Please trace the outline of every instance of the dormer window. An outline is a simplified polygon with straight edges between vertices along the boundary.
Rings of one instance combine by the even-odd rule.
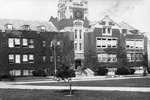
[[[24,25],[22,26],[23,30],[30,30],[30,25]]]
[[[112,30],[110,26],[104,26],[102,29],[102,34],[105,35],[112,35]]]
[[[122,33],[127,33],[127,29],[122,29]]]
[[[102,28],[102,33],[106,33],[106,28]]]
[[[38,29],[40,32],[45,32],[46,31],[46,27],[44,26],[39,26]]]
[[[8,23],[5,25],[7,30],[12,30],[13,29],[13,25]]]

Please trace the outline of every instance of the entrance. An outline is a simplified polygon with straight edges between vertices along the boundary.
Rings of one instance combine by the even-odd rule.
[[[78,60],[75,60],[75,69],[79,68],[77,67],[83,65],[81,64],[81,60],[80,59],[76,59]]]

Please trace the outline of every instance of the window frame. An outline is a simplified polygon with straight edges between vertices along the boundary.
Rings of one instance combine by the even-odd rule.
[[[97,49],[99,49],[102,48],[100,49],[107,48],[117,48],[118,38],[114,37],[96,37],[96,45]],[[114,43],[115,43],[115,44],[114,45]]]
[[[30,54],[28,55],[28,61],[29,63],[34,63],[34,54]],[[32,56],[32,57],[31,56]],[[32,59],[31,58],[32,58]]]
[[[21,55],[20,54],[15,54],[15,64],[21,64]],[[19,58],[17,59],[18,56]],[[19,60],[18,59],[19,59]]]
[[[14,42],[14,38],[8,38],[8,47],[10,48],[14,48],[15,46]],[[11,40],[11,41],[10,42],[10,40]]]
[[[28,40],[28,44],[29,48],[34,48],[34,39],[33,38],[29,38]],[[32,41],[31,42],[31,40],[32,40]]]
[[[78,30],[76,28],[74,32],[75,33],[74,37],[75,35],[75,39],[78,39]]]
[[[28,58],[28,54],[23,54],[22,56],[22,60],[23,64],[27,64],[29,60]],[[26,57],[25,58],[25,56],[26,56]]]
[[[8,55],[9,63],[10,64],[14,64],[15,62],[15,58],[14,54],[10,54]],[[10,57],[10,56],[13,56],[11,60]]]
[[[28,48],[28,39],[26,38],[22,38],[22,47],[24,48]]]
[[[14,38],[14,47],[16,48],[20,48],[21,46],[21,39],[19,38]]]
[[[79,50],[78,49],[78,43],[75,43],[74,46],[75,51]]]

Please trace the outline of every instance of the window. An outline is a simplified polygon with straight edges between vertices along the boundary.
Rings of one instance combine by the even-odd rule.
[[[59,46],[60,45],[60,41],[57,41],[57,45]]]
[[[108,28],[108,32],[110,35],[111,31],[111,28]]]
[[[117,48],[117,39],[112,39],[111,44],[112,49],[113,48]]]
[[[142,61],[143,59],[143,54],[141,53],[129,53],[128,55],[127,53],[127,58],[129,62],[138,61]]]
[[[22,44],[24,48],[27,48],[28,47],[28,43],[27,39],[23,38],[25,39],[22,39],[23,44]]]
[[[105,54],[100,55],[102,56],[102,62],[107,62],[107,55]]]
[[[50,61],[53,62],[53,56],[50,56]]]
[[[31,73],[35,70],[29,70],[28,73],[28,75],[34,75]]]
[[[126,42],[126,48],[129,49],[144,49],[144,40],[138,39],[140,40],[136,39],[127,39]]]
[[[108,56],[107,61],[110,62],[111,62],[111,54],[106,55]]]
[[[98,61],[101,62],[116,62],[117,61],[116,54],[112,54],[100,53],[102,54],[98,54]]]
[[[144,41],[142,40],[135,40],[135,48],[138,49],[144,49]]]
[[[13,48],[14,46],[14,39],[13,38],[9,38],[8,41],[8,47]]]
[[[75,50],[77,50],[77,48],[78,44],[76,42],[75,44]]]
[[[54,46],[53,45],[53,41],[50,42],[50,47]]]
[[[98,56],[98,62],[101,62],[102,61],[101,57],[102,58],[101,54],[96,55]]]
[[[81,35],[79,35],[81,40],[82,38],[82,31],[81,29],[79,34]]]
[[[60,56],[58,56],[57,59],[57,61],[60,61]]]
[[[17,76],[21,75],[21,70],[15,70],[15,76]]]
[[[143,54],[141,52],[139,55],[139,60],[142,61],[143,61]]]
[[[75,39],[77,39],[77,30],[75,30]]]
[[[16,55],[15,56],[15,63],[16,63],[20,64],[20,55],[18,54]]]
[[[79,49],[81,52],[82,48],[82,43],[79,43]]]
[[[64,18],[65,16],[65,10],[61,10],[63,11],[60,11],[60,18]]]
[[[111,48],[111,45],[108,44],[108,48]]]
[[[40,26],[38,27],[39,31],[44,32],[46,31],[46,27],[44,26]]]
[[[11,24],[7,24],[5,25],[7,30],[12,30],[13,29],[13,25]]]
[[[131,61],[131,54],[127,54],[127,60],[130,61]]]
[[[139,58],[139,53],[136,53],[135,56],[135,60],[137,61],[141,60]]]
[[[134,61],[135,60],[135,56],[134,53],[131,53],[131,60],[129,61]]]
[[[29,75],[29,74],[28,70],[23,70],[23,75]]]
[[[134,40],[129,40],[126,42],[126,46],[127,44],[129,48],[134,48]]]
[[[14,48],[20,48],[21,44],[20,46],[20,39],[18,38],[8,38],[8,47],[12,48],[16,47]]]
[[[24,64],[28,63],[28,55],[23,55],[23,62]]]
[[[102,34],[105,35],[112,35],[112,31],[111,27],[107,26],[104,26],[102,29]]]
[[[9,63],[12,64],[14,63],[14,55],[13,54],[9,54]]]
[[[25,30],[30,30],[30,25],[24,25],[21,27]]]
[[[33,54],[29,54],[29,63],[34,63],[34,55]]]
[[[46,42],[44,40],[43,42],[43,47],[47,46],[46,45]]]
[[[44,32],[46,29],[45,25],[44,27],[43,25],[41,28],[41,32],[42,30]]]
[[[29,48],[34,48],[34,40],[33,39],[29,39]]]
[[[116,54],[112,54],[112,62],[117,62],[117,59]]]
[[[46,60],[46,56],[43,56],[43,62],[47,61]]]
[[[106,28],[102,28],[102,33],[106,33]]]
[[[19,38],[15,38],[15,47],[18,48],[20,47],[20,39]]]
[[[102,37],[104,38],[97,38],[97,46],[98,50],[100,48],[117,48],[117,39],[115,38],[108,37],[110,38],[106,37]]]

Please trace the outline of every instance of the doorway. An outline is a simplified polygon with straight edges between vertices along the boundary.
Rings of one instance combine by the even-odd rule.
[[[76,61],[75,59],[75,69],[79,68],[77,67],[83,65],[81,63],[81,59],[77,59]]]

